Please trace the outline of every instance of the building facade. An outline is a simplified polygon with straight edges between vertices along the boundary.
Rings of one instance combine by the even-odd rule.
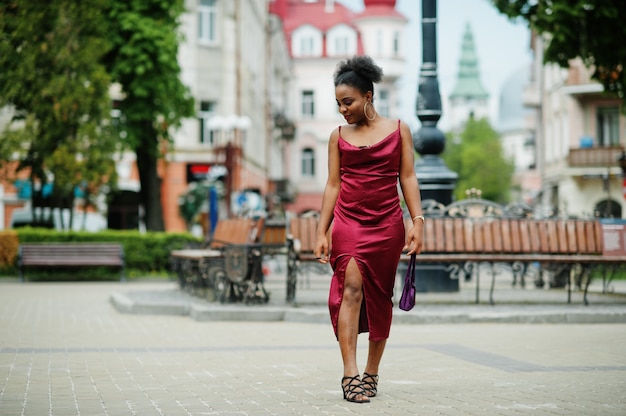
[[[276,131],[276,117],[289,120],[288,92],[291,80],[291,61],[283,34],[281,20],[269,12],[268,0],[186,0],[186,11],[181,27],[185,42],[181,44],[179,51],[182,81],[189,87],[196,101],[197,118],[185,120],[180,130],[176,132],[174,146],[164,163],[163,203],[167,230],[178,230],[184,225],[178,211],[178,200],[190,184],[199,180],[217,180],[224,197],[220,212],[221,217],[245,214],[251,211],[265,209],[266,198],[275,191],[274,182],[282,180],[287,175],[282,167],[285,143],[282,130]]]
[[[403,33],[407,20],[395,8],[396,0],[365,0],[363,11],[356,13],[334,0],[186,0],[180,28],[184,40],[178,48],[182,82],[189,87],[196,104],[196,117],[184,120],[180,129],[173,132],[173,144],[159,164],[159,174],[162,180],[162,202],[166,232],[188,230],[188,225],[180,214],[179,204],[188,191],[200,182],[214,183],[224,197],[219,208],[219,216],[245,215],[254,210],[276,212],[286,209],[295,214],[319,210],[327,173],[327,145],[331,131],[344,122],[337,110],[334,96],[333,75],[339,61],[360,54],[369,54],[383,69],[385,78],[376,86],[374,104],[379,113],[393,117],[398,111],[399,96],[397,82],[404,72]],[[138,204],[139,181],[134,153],[120,155],[118,167],[120,193],[108,208],[109,218],[114,218],[119,228],[141,228],[141,208]],[[3,227],[9,227],[10,210],[28,203],[10,184],[1,188],[0,214],[4,213]],[[112,102],[124,98],[114,85],[111,91]]]
[[[219,212],[220,217],[240,214],[242,210],[265,209],[265,199],[275,193],[276,187],[288,175],[283,165],[288,130],[294,126],[289,119],[290,107],[288,103],[292,73],[291,60],[280,19],[269,11],[269,0],[186,0],[180,28],[183,41],[178,48],[182,82],[189,87],[196,104],[196,117],[184,120],[180,129],[173,132],[173,144],[160,163],[158,173],[162,180],[162,203],[166,231],[183,231],[189,227],[180,214],[179,205],[182,196],[198,182],[214,182],[224,196]],[[121,154],[117,166],[119,189],[103,215],[116,225],[112,228],[141,228],[141,208],[138,204],[139,181],[134,153]],[[20,195],[18,189],[9,182],[0,185],[0,228],[10,228],[12,214],[15,209],[28,208],[29,199]],[[115,84],[110,92],[116,115],[115,102],[124,98]],[[3,109],[0,120],[8,120],[9,114]]]
[[[537,146],[537,167],[541,181],[541,191],[539,198],[543,214],[548,216],[601,217],[624,218],[625,203],[622,185],[622,171],[618,161],[626,145],[626,118],[623,114],[621,99],[605,93],[601,84],[591,80],[592,69],[586,68],[580,60],[572,60],[568,69],[563,69],[553,64],[543,65],[544,38],[534,35],[532,41],[534,60],[531,81],[525,91],[525,103],[536,110],[537,126],[535,134]]]
[[[166,231],[184,231],[189,226],[180,214],[180,203],[189,191],[200,184],[214,186],[219,194],[218,218],[240,215],[255,215],[266,210],[287,174],[282,164],[290,136],[286,129],[294,125],[290,122],[288,101],[292,72],[291,61],[285,41],[281,20],[269,11],[268,0],[186,0],[180,28],[184,40],[179,47],[179,60],[182,82],[188,86],[195,100],[196,117],[183,120],[181,128],[173,132],[173,145],[161,162],[159,173],[162,179],[162,203]],[[118,164],[119,188],[130,194],[139,190],[139,182],[132,153],[126,153]],[[200,222],[207,233],[209,204],[208,197],[203,207]],[[137,209],[131,205],[120,209],[132,212]],[[110,206],[109,210],[118,210],[119,206]]]
[[[313,211],[319,211],[327,175],[328,140],[333,129],[345,122],[338,112],[334,94],[333,75],[339,62],[352,56],[365,54],[371,56],[384,72],[383,80],[375,86],[374,105],[380,114],[393,117],[398,111],[398,90],[395,84],[404,71],[403,43],[403,30],[408,20],[395,9],[396,0],[365,0],[363,11],[356,13],[334,0],[274,0],[270,9],[283,20],[286,41],[293,64],[293,85],[288,101],[293,104],[292,116],[297,127],[294,141],[290,144],[285,162],[294,193],[292,201],[286,208],[295,215]]]

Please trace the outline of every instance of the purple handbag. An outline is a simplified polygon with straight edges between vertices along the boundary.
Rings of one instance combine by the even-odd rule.
[[[404,285],[399,305],[400,309],[405,311],[409,311],[415,306],[415,302],[416,290],[414,281],[416,261],[416,254],[412,254],[410,259],[404,281]]]

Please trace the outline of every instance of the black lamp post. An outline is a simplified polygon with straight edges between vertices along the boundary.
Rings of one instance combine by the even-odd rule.
[[[445,137],[443,133],[437,126],[442,113],[442,108],[437,75],[437,39],[436,35],[437,13],[437,0],[422,0],[422,32],[423,56],[419,79],[418,94],[416,105],[416,114],[421,123],[421,128],[415,133],[413,138],[415,149],[421,156],[414,166],[420,185],[422,200],[432,199],[445,205],[453,202],[453,192],[457,182],[458,174],[450,170],[439,156],[445,149]]]
[[[416,114],[421,123],[421,128],[413,134],[414,147],[421,156],[415,163],[415,170],[420,188],[422,201],[434,200],[444,205],[450,204],[453,200],[453,192],[457,181],[458,175],[447,167],[439,155],[445,150],[445,137],[443,133],[437,126],[442,113],[442,108],[437,75],[437,58],[436,31],[437,15],[436,10],[437,0],[422,0],[422,32],[423,56],[419,79],[418,94],[416,105]],[[459,290],[459,280],[451,278],[445,264],[439,263],[419,263],[416,268],[416,290],[420,292],[454,292]]]

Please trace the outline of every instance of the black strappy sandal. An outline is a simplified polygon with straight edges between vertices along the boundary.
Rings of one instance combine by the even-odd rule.
[[[377,394],[377,387],[379,378],[378,374],[374,375],[364,372],[362,379],[362,387],[367,397],[375,397]]]
[[[369,403],[370,401],[366,394],[361,382],[359,375],[351,377],[347,376],[342,378],[341,383],[343,394],[343,398],[349,402],[360,403]],[[360,400],[359,397],[364,397]],[[347,379],[347,383],[345,382]]]

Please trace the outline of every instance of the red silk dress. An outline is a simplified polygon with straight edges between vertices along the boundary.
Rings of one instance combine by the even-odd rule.
[[[358,147],[352,145],[342,138],[339,127],[339,143],[341,185],[334,213],[330,262],[334,272],[331,283],[328,302],[331,320],[336,337],[339,312],[343,296],[345,272],[350,259],[354,258],[361,273],[363,284],[363,299],[359,322],[359,333],[369,332],[369,339],[375,341],[387,339],[390,331],[393,305],[392,297],[398,263],[405,241],[405,231],[397,186],[400,167],[402,142],[399,122],[398,128],[380,141],[370,146]]]

